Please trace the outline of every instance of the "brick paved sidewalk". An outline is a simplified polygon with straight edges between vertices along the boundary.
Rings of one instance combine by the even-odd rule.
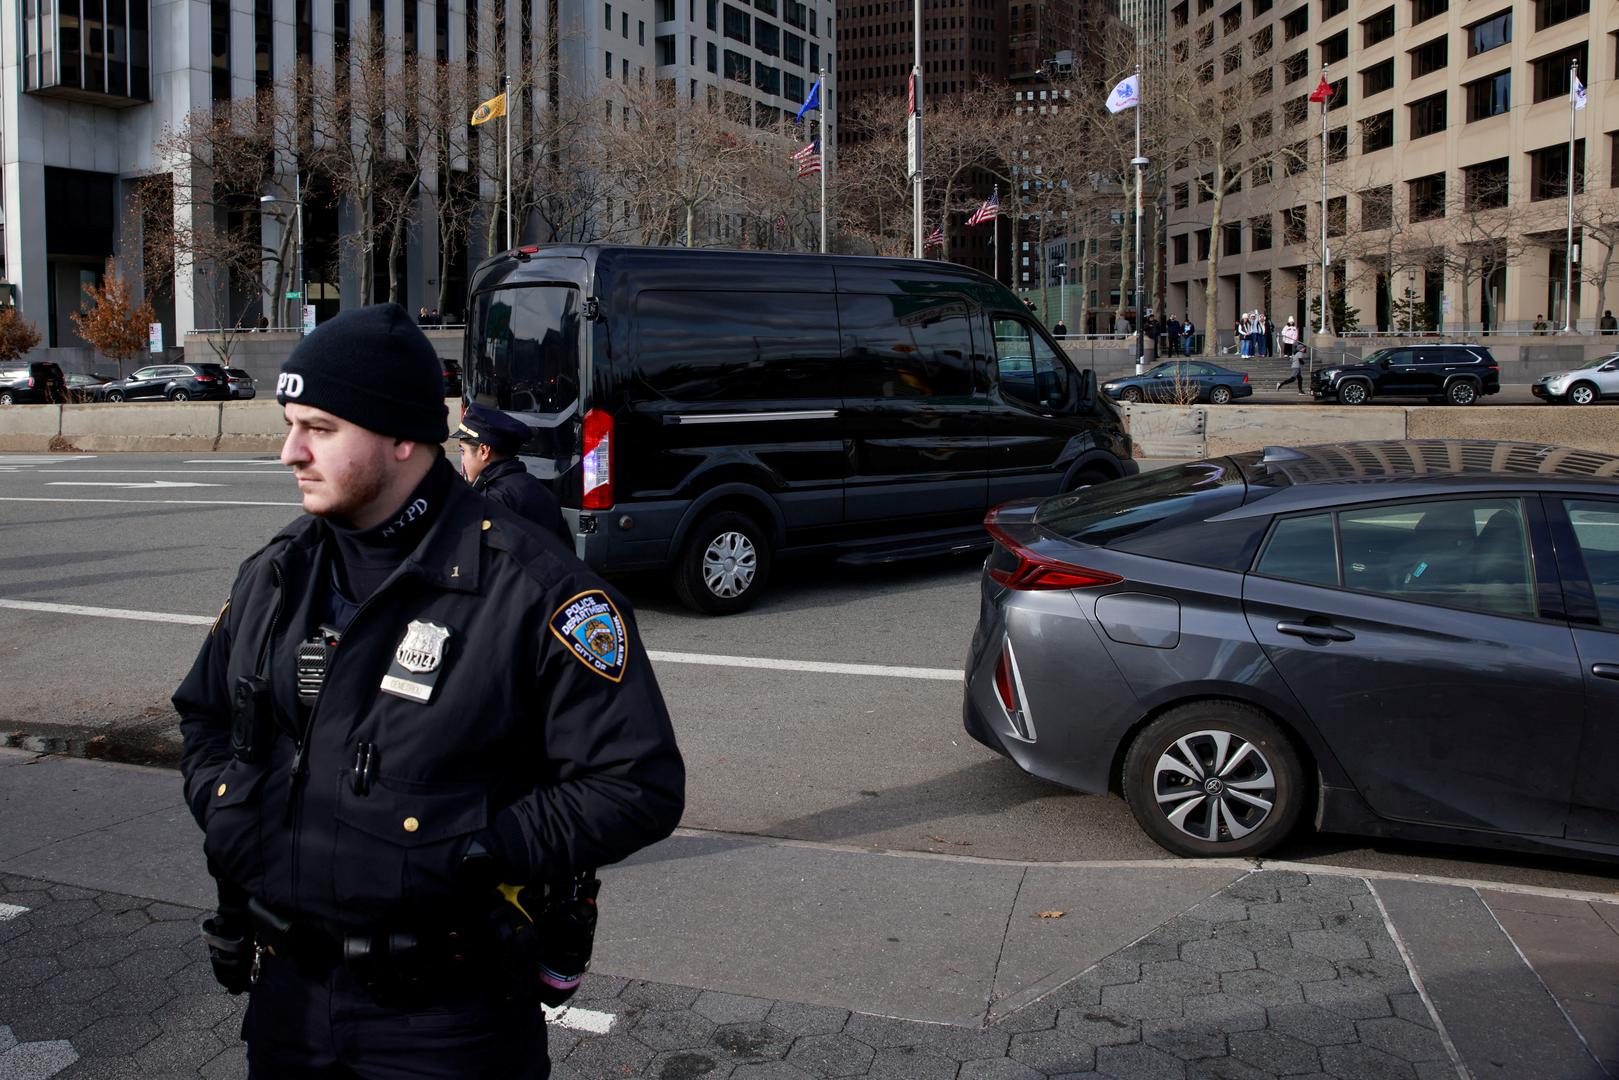
[[[580,1017],[611,1024],[600,1036],[553,1024],[550,1041],[558,1080],[650,1077],[668,1080],[795,1080],[823,1077],[869,1077],[884,1080],[1030,1080],[1074,1076],[1258,1079],[1283,1076],[1426,1080],[1458,1076],[1367,884],[1359,878],[1268,871],[1253,873],[1090,969],[1072,983],[986,1028],[953,1027],[598,975],[590,976],[572,1007]],[[243,1003],[215,987],[195,926],[203,914],[191,908],[0,875],[0,1076],[7,1080],[242,1076],[244,1071],[237,1035]]]

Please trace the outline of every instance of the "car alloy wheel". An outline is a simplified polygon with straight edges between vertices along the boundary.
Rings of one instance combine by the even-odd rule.
[[[0,393],[0,405],[11,405],[15,404],[15,397],[13,393],[9,392]]]
[[[678,597],[689,607],[705,614],[730,614],[746,609],[755,601],[769,575],[772,555],[768,535],[753,517],[738,511],[719,511],[701,522],[690,534],[674,569],[673,579]]]
[[[1215,386],[1210,393],[1210,403],[1217,405],[1222,405],[1229,404],[1232,399],[1232,394],[1230,388],[1223,386]]]
[[[170,395],[170,399],[174,401],[188,401],[192,398],[190,392],[184,389],[176,389]]]
[[[704,583],[710,592],[723,599],[732,599],[739,596],[751,586],[757,570],[757,552],[749,537],[740,532],[730,531],[715,536],[704,551],[702,562]]]
[[[1291,832],[1301,815],[1304,772],[1295,749],[1274,721],[1260,711],[1230,701],[1196,702],[1172,709],[1147,726],[1132,742],[1126,756],[1122,780],[1125,796],[1139,824],[1156,843],[1177,854],[1189,856],[1257,855],[1275,846]]]
[[[1341,402],[1348,405],[1360,405],[1365,403],[1369,396],[1365,383],[1355,380],[1344,383],[1339,389],[1338,395]]]
[[[1581,382],[1568,391],[1567,399],[1571,404],[1583,406],[1593,404],[1597,399],[1596,389],[1588,383]]]
[[[1126,402],[1133,403],[1140,403],[1143,399],[1142,391],[1138,388],[1134,387],[1128,387],[1122,391],[1121,396]]]
[[[1464,379],[1459,379],[1451,383],[1447,390],[1446,397],[1451,404],[1461,406],[1469,405],[1475,402],[1477,398],[1477,390],[1473,383]]]
[[[113,403],[121,403],[126,400],[123,392],[114,390],[110,391],[106,394],[106,401]]]

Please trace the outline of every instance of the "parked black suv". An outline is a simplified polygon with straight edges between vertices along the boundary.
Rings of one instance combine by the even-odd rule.
[[[1359,364],[1332,366],[1312,373],[1311,390],[1317,399],[1334,399],[1345,405],[1363,405],[1374,397],[1416,397],[1458,405],[1474,404],[1480,397],[1499,392],[1499,366],[1487,347],[1475,344],[1434,343],[1406,345],[1377,350]]]
[[[99,391],[98,398],[111,402],[166,399],[174,402],[194,399],[221,400],[231,397],[229,378],[224,367],[214,363],[154,365],[137,370],[127,378],[110,383]]]
[[[0,405],[21,404],[59,403],[67,400],[66,382],[61,368],[53,362],[35,362],[0,369]]]
[[[986,276],[950,262],[675,248],[555,245],[517,249],[483,262],[473,278],[463,368],[466,400],[502,409],[534,431],[520,459],[557,494],[581,558],[603,572],[670,568],[681,600],[701,612],[739,611],[755,601],[777,556],[820,551],[866,563],[990,546],[981,522],[987,509],[1006,500],[1041,496],[1136,472],[1119,410],[1096,390],[1092,372],[1076,369],[1013,292]]]

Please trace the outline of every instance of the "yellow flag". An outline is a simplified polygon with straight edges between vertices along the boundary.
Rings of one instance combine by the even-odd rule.
[[[503,93],[479,105],[470,118],[470,124],[476,126],[506,114],[506,95]]]

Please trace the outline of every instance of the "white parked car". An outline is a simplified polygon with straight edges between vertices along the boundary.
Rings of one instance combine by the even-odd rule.
[[[1533,395],[1550,403],[1565,403],[1577,405],[1593,404],[1604,398],[1619,398],[1619,353],[1609,353],[1598,357],[1579,368],[1544,376],[1531,385]]]

